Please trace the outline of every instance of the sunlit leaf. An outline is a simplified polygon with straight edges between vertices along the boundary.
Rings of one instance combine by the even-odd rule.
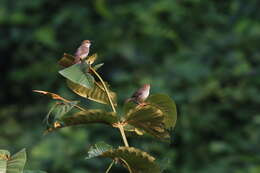
[[[64,53],[63,57],[58,61],[58,65],[59,64],[64,67],[68,67],[74,64],[75,57],[72,55],[65,53]]]
[[[73,65],[75,61],[75,57],[74,56],[70,54],[64,53],[63,57],[58,61],[58,65],[59,64],[64,67],[68,67]],[[97,53],[96,53],[92,55],[88,57],[87,57],[85,62],[88,64],[93,64],[97,58],[97,56],[98,58]],[[99,64],[95,66],[99,67],[98,68],[104,64]]]
[[[164,118],[163,123],[164,121],[165,126],[167,129],[175,127],[175,126],[177,119],[177,111],[175,103],[168,95],[162,94],[157,94],[150,96],[146,101],[149,105],[153,106],[159,109],[163,112]]]
[[[109,150],[113,149],[113,147],[111,145],[107,144],[104,142],[100,142],[90,147],[90,149],[88,151],[88,157],[87,155],[86,159],[90,159],[101,155],[105,152]]]
[[[108,157],[113,159],[117,161],[119,160],[119,164],[120,163],[125,167],[129,169],[130,168],[132,173],[159,173],[161,172],[159,167],[155,161],[155,158],[147,153],[133,147],[119,147],[119,148],[106,151],[101,154],[100,157]]]
[[[155,137],[162,139],[168,138],[170,137],[168,132],[165,128],[163,120],[164,120],[164,116],[162,111],[161,110],[149,105],[144,105],[146,106],[138,106],[135,108],[130,110],[125,116],[125,122],[137,128],[138,129],[144,130],[145,132],[154,136]]]
[[[85,87],[88,88],[92,88],[94,85],[94,79],[92,75],[86,72],[87,71],[86,68],[83,72],[82,68],[82,64],[75,64],[71,66],[60,71],[59,72],[61,75],[73,82],[80,85]],[[85,65],[84,63],[83,65]]]
[[[128,124],[124,126],[124,130],[125,130],[127,135],[134,136],[134,134],[140,135],[144,135],[145,131],[137,128],[129,124]],[[132,133],[133,132],[135,133]]]
[[[86,63],[91,65],[92,64],[94,63],[98,56],[97,57],[97,53],[96,53],[92,55],[88,57],[87,56]]]
[[[97,102],[100,103],[105,104],[109,104],[109,99],[108,101],[107,95],[104,88],[100,82],[95,82],[94,87],[90,89],[83,86],[77,84],[69,80],[67,80],[68,87],[74,92],[80,96]],[[116,100],[116,94],[113,92],[109,90],[109,93],[113,103],[114,103],[115,107],[117,105]],[[108,84],[107,87],[108,89]]]
[[[83,111],[73,114],[75,115],[71,116],[62,117],[60,120],[54,123],[53,127],[48,129],[46,132],[50,132],[56,129],[70,126],[81,125],[85,125],[93,123],[101,123],[109,125],[111,125],[111,126],[118,121],[118,118],[114,112],[108,112],[101,110],[92,109],[90,110]],[[56,126],[55,124],[56,123]]]
[[[57,94],[45,91],[37,90],[33,90],[33,92],[35,92],[46,95],[50,96],[52,99],[64,101],[69,101],[65,99],[64,98]]]
[[[23,171],[26,160],[26,154],[25,149],[22,149],[22,150],[12,156],[10,156],[10,153],[8,151],[4,150],[0,150],[0,173],[22,173]]]

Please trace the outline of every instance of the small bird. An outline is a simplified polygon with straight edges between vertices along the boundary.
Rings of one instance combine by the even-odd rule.
[[[132,101],[140,105],[141,104],[146,100],[149,95],[150,89],[150,84],[146,84],[144,85],[143,86],[143,87],[137,90],[132,96],[132,97],[126,100],[126,103]]]
[[[87,57],[89,53],[89,49],[91,45],[91,42],[89,40],[86,40],[82,41],[82,42],[80,46],[77,50],[75,54],[75,58],[74,63],[78,63],[82,60]]]

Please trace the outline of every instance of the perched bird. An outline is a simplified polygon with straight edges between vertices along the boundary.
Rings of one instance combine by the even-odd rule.
[[[142,104],[147,98],[149,96],[150,88],[150,84],[146,84],[144,85],[143,86],[143,87],[137,90],[132,96],[132,97],[126,100],[126,103],[132,101],[138,104]]]
[[[81,44],[79,48],[77,50],[75,54],[75,58],[74,63],[78,63],[82,60],[87,57],[89,53],[89,49],[91,45],[91,42],[88,40],[84,40]]]

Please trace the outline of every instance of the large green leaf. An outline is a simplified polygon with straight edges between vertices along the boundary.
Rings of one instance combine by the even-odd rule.
[[[22,149],[22,150],[10,157],[10,153],[8,151],[4,150],[0,150],[0,173],[22,173],[23,171],[26,160],[26,154],[25,149]]]
[[[59,71],[60,74],[66,78],[77,84],[78,84],[87,88],[92,88],[94,85],[94,79],[92,75],[86,72],[89,71],[86,68],[87,64],[86,63],[82,63],[80,64],[75,64],[69,67]]]
[[[104,142],[100,142],[90,147],[90,149],[88,151],[88,157],[87,155],[86,159],[90,159],[101,155],[103,155],[101,154],[109,150],[113,149],[113,147],[111,145],[107,144]]]
[[[153,106],[159,109],[163,112],[164,119],[163,121],[167,129],[172,128],[174,128],[177,120],[177,111],[175,102],[167,95],[163,94],[157,94],[150,96],[146,101],[149,105]]]
[[[163,112],[159,109],[155,107],[148,105],[144,105],[146,106],[137,106],[133,109],[129,110],[129,111],[125,116],[125,123],[129,124],[137,128],[138,129],[144,130],[146,132],[158,138],[163,139],[169,138],[170,136],[168,132],[165,128],[164,122],[164,117]]]
[[[119,147],[119,148],[106,151],[101,154],[100,157],[108,157],[113,159],[117,161],[127,168],[131,170],[132,173],[159,173],[161,172],[159,167],[155,161],[155,158],[145,152],[140,150],[133,147]]]
[[[53,124],[53,127],[48,129],[47,132],[53,131],[54,130],[58,128],[61,128],[70,126],[87,124],[94,123],[101,123],[105,124],[112,125],[118,121],[118,118],[114,112],[108,112],[101,110],[96,109],[92,109],[90,110],[82,111],[74,114],[73,116],[62,117],[62,118]]]
[[[83,86],[73,82],[74,81],[67,80],[67,84],[70,89],[77,94],[82,97],[95,101],[99,103],[105,104],[109,104],[109,99],[108,101],[107,95],[104,88],[100,82],[95,82],[94,87],[90,88],[87,88]],[[109,89],[109,93],[113,103],[115,106],[117,105],[116,100],[116,94],[110,90]],[[109,88],[108,84],[107,86],[106,84],[107,88]]]

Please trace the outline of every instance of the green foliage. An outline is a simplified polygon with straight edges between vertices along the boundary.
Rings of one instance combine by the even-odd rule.
[[[124,122],[129,124],[139,129],[141,129],[150,134],[158,138],[165,139],[163,138],[168,138],[170,137],[168,133],[165,129],[165,126],[163,120],[164,120],[164,116],[162,111],[161,110],[151,106],[147,105],[142,107],[138,106],[134,109],[132,109],[126,114]]]
[[[90,148],[88,152],[88,156],[87,159],[90,159],[96,157],[107,157],[112,159],[116,162],[121,164],[125,167],[131,172],[129,173],[149,173],[151,172],[156,173],[160,173],[160,171],[159,167],[155,162],[155,158],[151,156],[145,152],[142,151],[133,147],[120,147],[116,149],[113,149],[113,147],[103,142],[99,142]]]
[[[118,128],[119,131],[126,147],[120,147],[117,149],[113,150],[111,146],[103,142],[96,144],[90,148],[87,159],[100,156],[113,158],[113,161],[106,172],[110,170],[114,162],[120,162],[128,169],[130,173],[147,173],[152,171],[155,173],[160,172],[159,167],[154,162],[155,158],[140,150],[130,147],[129,146],[124,130],[133,131],[142,136],[146,132],[158,138],[163,139],[171,137],[166,129],[174,126],[177,118],[177,115],[175,103],[170,98],[163,94],[154,96],[147,103],[145,102],[135,105],[131,105],[132,108],[124,106],[128,112],[121,118],[117,115],[115,107],[116,103],[116,94],[110,91],[107,83],[105,83],[100,75],[95,70],[103,65],[96,66],[92,69],[91,65],[96,61],[97,54],[87,57],[86,60],[80,62],[75,65],[70,56],[64,53],[64,57],[57,63],[68,67],[58,72],[68,79],[67,83],[70,89],[79,95],[88,99],[101,103],[109,104],[113,112],[109,112],[99,109],[86,109],[79,106],[77,101],[73,102],[65,99],[57,94],[38,90],[32,90],[35,92],[50,96],[53,99],[62,101],[52,107],[47,116],[47,129],[46,133],[54,130],[60,128],[71,126],[94,123],[98,123],[107,124],[114,128]],[[48,123],[49,115],[56,107],[56,112],[51,128]],[[65,114],[71,111],[74,106],[83,111],[78,112],[73,115],[64,117]],[[99,79],[99,81],[95,81],[94,75]],[[96,86],[90,87],[90,83]],[[87,80],[91,77],[92,80]]]
[[[4,148],[14,151],[26,146],[29,150],[30,167],[34,169],[41,168],[51,173],[61,172],[66,173],[74,172],[79,173],[103,172],[107,165],[95,161],[81,162],[82,154],[82,147],[91,145],[93,141],[101,139],[110,143],[114,146],[118,145],[117,132],[108,128],[106,133],[95,125],[90,128],[68,128],[43,138],[40,134],[43,129],[41,125],[49,100],[44,98],[41,99],[30,91],[36,88],[62,94],[71,100],[75,100],[76,95],[71,94],[62,81],[62,77],[57,75],[58,67],[55,63],[64,51],[73,55],[79,43],[85,39],[94,39],[90,52],[98,52],[102,60],[106,65],[99,69],[105,80],[111,84],[118,95],[118,106],[139,86],[144,83],[152,83],[152,93],[165,92],[178,103],[179,114],[171,145],[144,138],[131,138],[131,145],[138,146],[160,159],[168,157],[170,165],[165,173],[177,172],[182,173],[239,173],[243,172],[256,173],[260,172],[259,163],[259,150],[260,122],[259,105],[260,101],[259,90],[260,81],[259,74],[260,65],[259,52],[259,0],[203,1],[194,0],[174,1],[170,0],[150,1],[133,1],[127,0],[123,2],[98,0],[91,2],[80,0],[76,2],[56,0],[18,1],[0,0],[0,38],[1,60],[0,66],[2,77],[0,87],[0,111],[1,123],[0,148]],[[82,99],[81,104],[95,107],[96,105]],[[120,168],[114,167],[112,172],[124,172]],[[71,145],[68,150],[68,140]]]
[[[69,80],[67,80],[67,84],[70,89],[75,93],[80,96],[97,102],[100,103],[105,104],[109,104],[109,100],[108,99],[104,88],[100,82],[95,82],[93,87],[91,88],[87,88],[83,86],[73,82]],[[116,100],[117,98],[116,93],[112,92],[113,91],[109,90],[110,95],[113,103],[115,104],[113,105],[117,105]],[[107,86],[108,88],[108,85]]]
[[[174,128],[177,120],[177,111],[176,106],[174,102],[168,95],[162,94],[151,95],[147,100],[147,103],[153,107],[155,107],[161,110],[164,116],[164,118],[163,123],[165,124],[165,128],[169,129],[170,128]]]
[[[25,149],[22,149],[22,150],[11,156],[9,152],[6,150],[0,150],[0,169],[1,173],[22,173],[23,171],[26,160],[26,154]]]
[[[97,143],[90,147],[90,149],[88,151],[88,157],[87,155],[86,159],[89,159],[100,156],[105,152],[109,150],[112,150],[113,148],[112,146],[107,144],[104,142],[100,142],[98,143]]]
[[[71,66],[60,71],[58,72],[66,78],[77,84],[81,85],[87,88],[92,88],[94,84],[94,79],[88,72],[87,74],[88,68],[82,67],[86,64],[82,63],[84,64],[75,64]]]
[[[110,150],[103,152],[101,156],[104,157],[108,157],[116,160],[129,170],[131,170],[130,173],[152,173],[150,172],[156,173],[160,173],[160,169],[158,165],[155,162],[155,158],[151,156],[147,153],[133,147],[118,147],[120,148]]]
[[[100,110],[89,109],[89,110],[78,112],[73,115],[74,116],[63,117],[59,119],[53,123],[53,127],[47,130],[48,132],[52,131],[57,128],[61,128],[70,126],[79,125],[86,125],[92,123],[100,123],[107,124],[112,126],[112,124],[117,122],[118,120],[117,116],[112,112],[107,112]]]

